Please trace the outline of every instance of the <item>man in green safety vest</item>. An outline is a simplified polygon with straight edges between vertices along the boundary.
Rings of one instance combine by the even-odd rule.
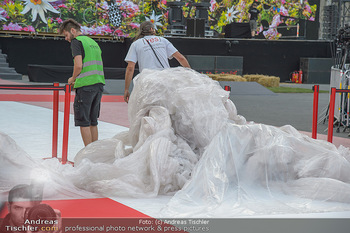
[[[65,40],[71,43],[72,54],[74,61],[74,68],[72,76],[68,80],[68,84],[73,85],[76,90],[76,94],[74,102],[74,110],[75,126],[80,126],[81,135],[85,146],[92,142],[98,140],[98,130],[97,126],[98,122],[97,120],[100,113],[100,106],[103,89],[105,83],[101,53],[101,49],[95,41],[87,36],[83,36],[78,22],[72,19],[66,19],[61,25],[59,31],[65,36]]]

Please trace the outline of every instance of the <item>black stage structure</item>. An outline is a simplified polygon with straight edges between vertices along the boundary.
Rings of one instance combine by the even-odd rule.
[[[280,77],[281,82],[289,81],[291,72],[300,69],[300,64],[301,58],[332,58],[332,45],[331,41],[319,40],[281,40],[218,38],[172,37],[167,37],[181,53],[187,56],[194,55],[237,57],[243,59],[241,70],[241,74],[258,74],[271,75]],[[14,67],[17,72],[24,75],[32,74],[33,81],[40,82],[50,82],[54,81],[65,82],[71,74],[73,63],[69,43],[60,37],[54,39],[50,38],[32,38],[0,37],[0,45],[2,52],[7,55],[7,61],[10,67]],[[126,39],[124,40],[97,40],[102,50],[104,65],[106,68],[106,77],[109,79],[123,79],[126,65],[124,58],[133,39]],[[178,66],[177,61],[171,61],[171,66]],[[326,84],[330,80],[324,80]]]

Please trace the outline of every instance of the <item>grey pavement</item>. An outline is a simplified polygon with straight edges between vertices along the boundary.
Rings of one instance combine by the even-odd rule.
[[[246,95],[231,95],[230,99],[234,102],[237,108],[238,114],[243,115],[247,120],[276,126],[291,125],[298,130],[308,132],[312,132],[313,105],[314,93],[278,93],[274,95],[256,95],[252,94]],[[329,102],[329,93],[319,93],[318,119],[317,130],[318,134],[328,134],[328,118],[327,118]],[[315,85],[319,85],[320,90],[330,91],[330,84],[297,84],[281,83],[280,86],[304,88],[311,89]],[[335,126],[333,130],[333,136],[348,138],[349,129],[347,128]],[[340,130],[337,132],[337,127]]]
[[[319,85],[319,89],[321,90],[328,91],[330,90],[330,85],[328,84],[304,84],[288,83],[280,83],[280,86],[287,87],[300,88],[309,89],[313,89],[311,88],[315,85]]]
[[[313,101],[313,93],[279,93],[274,95],[266,95],[262,96],[258,95],[232,95],[230,98],[236,105],[238,113],[243,116],[249,121],[253,121],[257,123],[262,123],[276,126],[291,125],[298,130],[310,132],[312,131]],[[329,95],[326,93],[320,93],[319,98],[319,120],[323,116],[322,112],[327,108],[329,101]],[[327,124],[318,124],[318,133],[327,134],[324,130],[327,128]],[[347,136],[344,132],[341,136],[343,137]]]

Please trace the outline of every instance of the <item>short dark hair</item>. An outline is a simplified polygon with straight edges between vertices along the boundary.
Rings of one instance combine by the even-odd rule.
[[[80,25],[76,20],[70,18],[64,21],[63,22],[60,26],[59,31],[60,34],[63,34],[64,31],[71,32],[69,31],[73,28],[77,30],[78,31],[82,30]]]
[[[15,198],[23,198],[32,200],[32,196],[31,187],[30,185],[22,184],[15,186],[9,191],[8,200],[8,202],[11,204]]]

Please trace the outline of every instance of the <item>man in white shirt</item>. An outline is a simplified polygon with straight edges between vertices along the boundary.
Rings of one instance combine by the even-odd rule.
[[[146,21],[141,24],[137,35],[135,38],[135,40],[130,47],[127,55],[125,60],[128,64],[126,69],[125,78],[125,84],[124,99],[127,103],[130,95],[129,90],[130,85],[134,72],[136,63],[138,62],[140,72],[145,69],[165,69],[170,67],[168,60],[174,58],[184,67],[191,68],[187,60],[166,38],[155,36],[156,31],[153,24],[149,21]]]

